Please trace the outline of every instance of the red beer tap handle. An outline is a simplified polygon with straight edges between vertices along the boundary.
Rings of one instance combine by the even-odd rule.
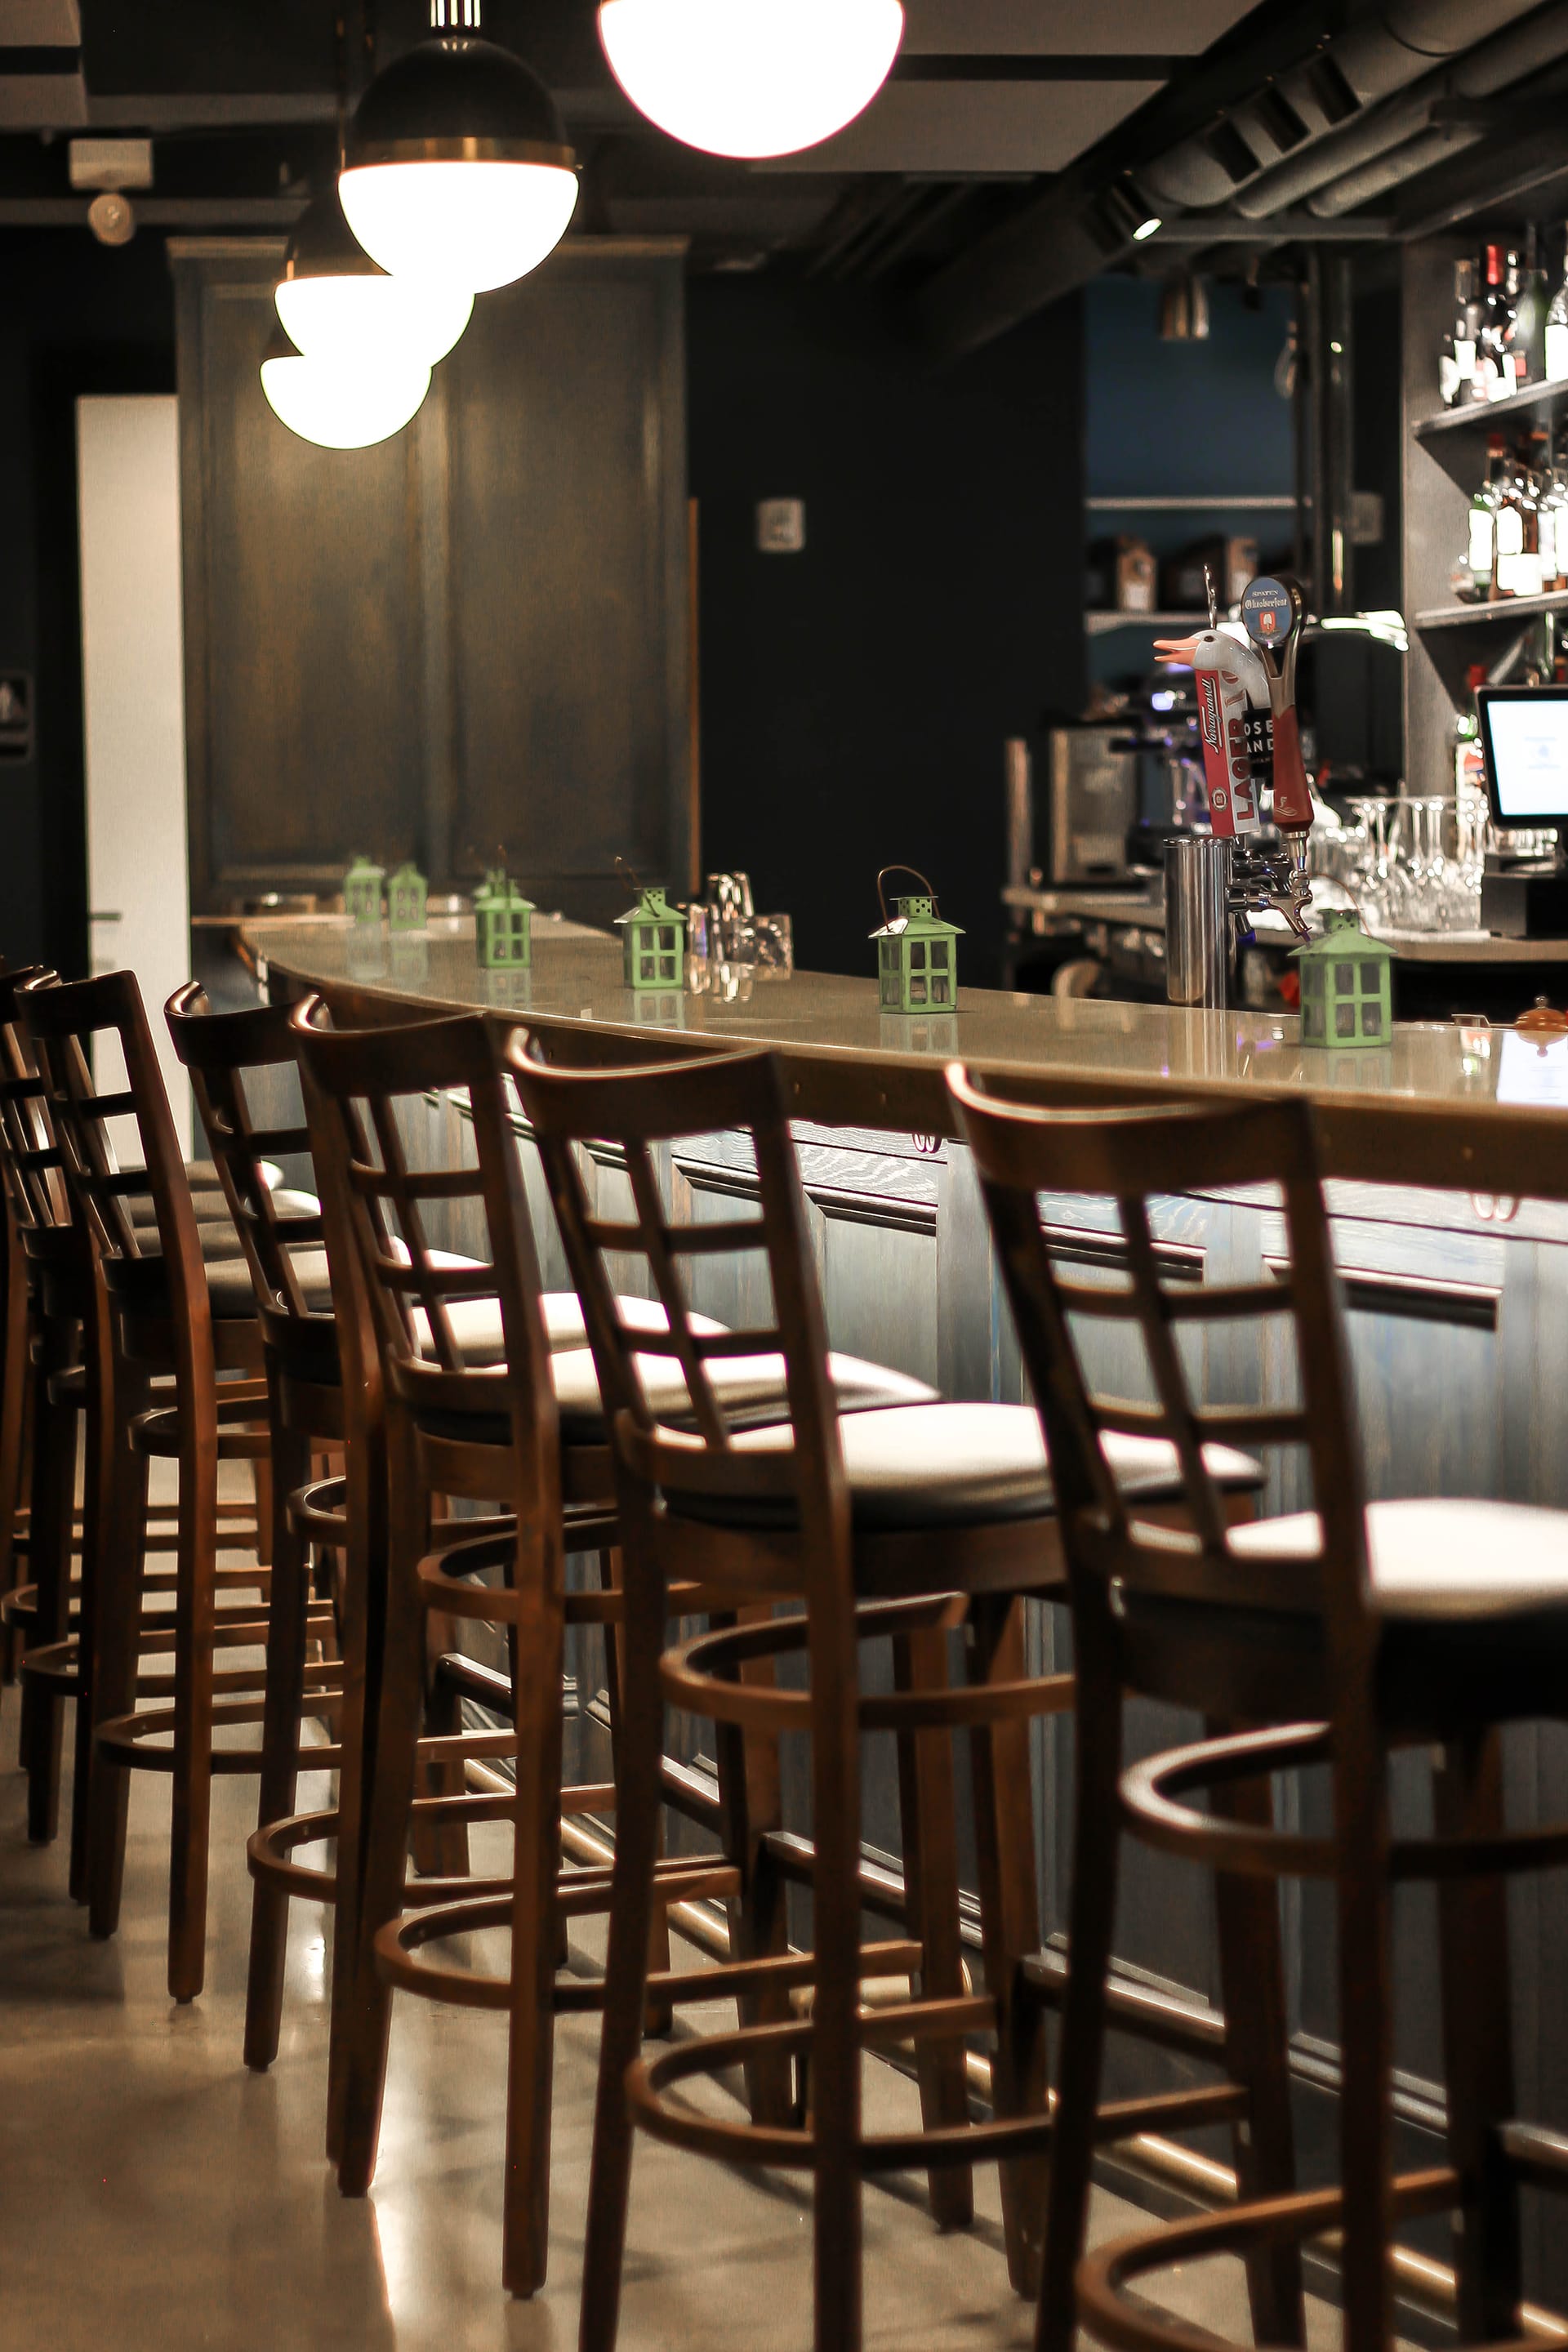
[[[1282,832],[1305,832],[1314,822],[1313,805],[1302,758],[1297,709],[1289,704],[1273,713],[1273,822]]]

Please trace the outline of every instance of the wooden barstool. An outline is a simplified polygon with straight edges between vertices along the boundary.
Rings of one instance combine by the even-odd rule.
[[[381,1686],[363,1752],[363,1872],[341,2185],[362,2193],[374,2167],[392,1986],[509,2011],[510,2048],[503,2278],[514,2294],[532,2294],[545,2280],[548,2248],[549,2133],[554,2013],[599,2005],[599,1986],[556,1979],[561,1938],[569,1917],[608,1906],[608,1872],[590,1867],[561,1874],[562,1813],[611,1813],[621,1804],[621,1606],[614,1549],[619,1541],[600,1400],[577,1297],[542,1291],[506,1076],[489,1024],[476,1016],[361,1034],[331,1034],[309,1000],[295,1015],[348,1386],[350,1357],[381,1372],[391,1490]],[[428,1613],[485,1618],[507,1629],[518,1794],[460,1800],[471,1817],[514,1820],[513,1877],[484,1896],[460,1885],[405,1885]],[[665,1766],[661,1744],[647,1759],[649,1802],[686,1809],[725,1844],[718,1860],[661,1862],[655,1874],[659,1906],[708,1893],[751,1904],[742,1790],[724,1771],[718,1801]],[[597,1624],[606,1633],[615,1782],[562,1789],[562,1666],[567,1627]],[[455,1090],[466,1094],[473,1164],[411,1165],[397,1108]],[[504,1979],[439,1967],[420,1956],[431,1943],[490,1926],[510,1927],[511,1964]],[[431,1550],[435,1497],[501,1505],[510,1517],[497,1532]],[[647,1928],[660,1958],[653,2005],[749,1989],[745,1968],[688,1979],[668,1972],[662,1912]],[[878,1402],[930,1392],[895,1375],[844,1359],[844,1382]],[[567,1591],[566,1555],[598,1554],[600,1590]],[[776,1367],[735,1367],[753,1401],[779,1402]],[[628,1323],[657,1339],[666,1327],[657,1302],[621,1300]],[[432,1249],[427,1223],[443,1213],[468,1256]],[[680,1606],[700,1614],[706,1596],[683,1588]],[[505,1590],[468,1580],[500,1573]]]
[[[1341,2231],[1347,2352],[1387,2352],[1394,2340],[1390,2257],[1397,2218],[1454,2211],[1461,2342],[1521,2337],[1520,2184],[1568,2186],[1563,2140],[1513,2116],[1505,1874],[1568,1862],[1568,1824],[1509,1832],[1503,1818],[1499,1730],[1505,1722],[1568,1713],[1568,1513],[1473,1500],[1366,1503],[1340,1298],[1310,1106],[1291,1101],[1118,1112],[1056,1112],[997,1103],[955,1068],[948,1080],[977,1169],[1060,1497],[1080,1687],[1069,1958],[1039,2341],[1041,2352],[1070,2352],[1077,2323],[1123,2352],[1191,2352],[1206,2336],[1163,2317],[1128,2290],[1146,2273],[1217,2253]],[[1244,2179],[1240,2207],[1106,2246],[1080,2263],[1121,1834],[1272,1891],[1277,1877],[1322,1876],[1336,1888],[1342,2041],[1341,2188],[1305,2196],[1262,2196]],[[1390,1908],[1394,1884],[1426,1877],[1437,1882],[1450,2163],[1394,2176]],[[1216,1185],[1279,1187],[1289,1260],[1277,1279],[1228,1287],[1165,1281],[1154,1241],[1155,1202]],[[1228,1528],[1204,1452],[1215,1438],[1287,1452],[1305,1468],[1315,1509]],[[1205,1408],[1194,1400],[1181,1333],[1268,1324],[1271,1392],[1293,1402]],[[1057,1264],[1037,1206],[1042,1192],[1112,1199],[1125,1247],[1126,1280],[1090,1286]],[[1152,1528],[1106,1473],[1105,1448],[1128,1430],[1171,1444],[1181,1460],[1185,1529]],[[1122,1704],[1132,1694],[1170,1700],[1229,1722],[1278,1727],[1222,1737],[1121,1769]],[[1333,1827],[1321,1837],[1275,1829],[1268,1775],[1315,1764],[1331,1769]],[[1394,1836],[1387,1801],[1390,1752],[1413,1746],[1433,1750],[1434,1837]],[[1084,1369],[1088,1335],[1110,1321],[1140,1344],[1150,1403],[1104,1396]]]
[[[219,1460],[264,1461],[268,1444],[262,1382],[260,1337],[244,1265],[212,1257],[198,1224],[135,976],[125,973],[24,991],[21,1009],[45,1081],[44,1097],[77,1216],[89,1237],[109,1313],[113,1419],[105,1439],[101,1543],[94,1549],[90,1605],[83,1611],[79,1672],[94,1730],[88,1833],[89,1918],[94,1934],[110,1936],[118,1925],[130,1769],[167,1770],[174,1780],[168,1983],[176,2001],[194,1999],[204,1980],[211,1772],[258,1769],[257,1750],[214,1748],[214,1726],[256,1722],[262,1711],[258,1672],[216,1667],[216,1649],[257,1646],[265,1640],[265,1614],[253,1603],[220,1603],[220,1590],[240,1584],[267,1595],[268,1570],[218,1570],[217,1541],[266,1543],[247,1507],[217,1501]],[[171,1616],[142,1622],[149,1463],[155,1455],[175,1461],[181,1476]],[[93,1044],[117,1039],[129,1079],[125,1091],[100,1096],[90,1075]],[[121,1171],[106,1129],[118,1117],[134,1120],[144,1165]],[[141,1653],[173,1650],[173,1675],[142,1675]],[[149,1198],[156,1223],[152,1231],[134,1223],[133,1203]],[[155,1382],[172,1382],[173,1403],[157,1399]],[[172,1702],[138,1708],[138,1697]]]
[[[1026,1407],[930,1402],[847,1416],[835,1412],[822,1308],[781,1070],[767,1053],[614,1074],[542,1069],[514,1042],[510,1055],[584,1307],[607,1414],[626,1546],[626,1694],[605,2027],[595,2128],[581,2335],[584,2352],[609,2352],[616,2332],[634,2124],[669,2142],[725,2161],[808,2169],[815,2175],[816,2342],[841,2352],[861,2341],[860,2190],[866,2175],[1001,2161],[1010,2270],[1018,2286],[1034,2284],[1047,2145],[1042,2013],[1023,1979],[1039,1943],[1028,1722],[1072,1704],[1072,1678],[1026,1674],[1023,1605],[1063,1589],[1052,1494],[1037,1419]],[[752,1743],[805,1731],[812,1739],[814,1952],[788,1951],[780,1916],[753,1968],[759,2022],[644,2060],[639,2053],[657,1821],[656,1772],[666,1702]],[[905,1806],[907,1940],[863,1946],[858,1739],[874,1729],[899,1735],[904,1788],[936,1790],[937,1804]],[[660,1193],[654,1149],[730,1130],[752,1139],[760,1214],[710,1223],[675,1219]],[[1115,2112],[1106,2136],[1246,2115],[1283,2084],[1284,2048],[1250,2050],[1237,2035],[1230,2051],[1239,2079]],[[719,2122],[666,2096],[683,2077],[767,2055],[800,2071],[795,2113],[783,2121]],[[952,1845],[950,1735],[970,1733],[986,1991],[963,1987]],[[875,2138],[862,2132],[861,2053],[910,2038],[921,2054],[923,2130]],[[674,1580],[691,1577],[751,1620],[665,1650]],[[711,1302],[716,1258],[746,1259],[738,1295],[772,1299],[759,1328],[709,1336],[692,1308]],[[727,1392],[726,1370],[760,1358],[782,1361],[787,1418],[759,1428]],[[642,1258],[668,1325],[663,1335],[630,1330],[616,1302],[606,1263]],[[1157,1499],[1177,1482],[1166,1444],[1129,1438],[1111,1449],[1122,1482]],[[624,1153],[632,1214],[603,1215],[588,1192],[581,1155],[589,1144]],[[970,2123],[963,2065],[964,2037],[994,2034],[994,2119]],[[860,1644],[881,1638],[895,1646],[892,1695],[862,1693]],[[910,2000],[872,2013],[860,2005],[863,1977],[908,1973]],[[807,1660],[809,1690],[776,1688],[759,1677],[792,1648]],[[798,1868],[802,1842],[764,1822],[763,1854],[781,1869]],[[947,1687],[947,1635],[966,1633],[969,1681]],[[1214,1464],[1221,1482],[1249,1490],[1256,1465],[1232,1453]],[[1263,1927],[1252,1951],[1266,1993],[1279,1954]],[[791,1995],[810,1984],[810,2020],[794,2015]],[[1289,2299],[1268,2316],[1289,2332]]]

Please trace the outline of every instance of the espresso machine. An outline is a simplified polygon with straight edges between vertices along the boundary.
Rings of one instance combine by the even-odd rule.
[[[1168,1001],[1175,1004],[1222,1010],[1231,1002],[1237,945],[1252,938],[1251,915],[1268,909],[1277,912],[1303,942],[1310,935],[1304,912],[1311,896],[1306,853],[1314,808],[1303,762],[1296,697],[1297,655],[1305,612],[1301,589],[1292,579],[1260,576],[1250,583],[1240,603],[1246,644],[1219,629],[1213,583],[1209,582],[1209,627],[1184,640],[1158,640],[1154,651],[1163,660],[1192,667],[1197,693],[1211,830],[1181,834],[1165,844],[1166,978]]]

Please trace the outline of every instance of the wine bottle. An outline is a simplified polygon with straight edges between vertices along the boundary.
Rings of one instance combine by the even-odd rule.
[[[1474,262],[1462,260],[1455,264],[1455,294],[1452,329],[1446,334],[1439,360],[1439,389],[1445,406],[1465,405],[1473,399],[1479,307],[1476,299],[1476,274]]]
[[[1547,380],[1557,381],[1568,376],[1568,226],[1564,228],[1563,279],[1553,297],[1548,310],[1544,336],[1544,364]]]
[[[1544,273],[1540,266],[1538,233],[1533,224],[1527,229],[1524,260],[1514,289],[1515,311],[1510,344],[1517,389],[1544,381],[1544,322],[1548,306]]]
[[[1472,499],[1468,514],[1468,564],[1472,596],[1479,600],[1490,600],[1496,593],[1495,583],[1497,520],[1501,500],[1501,479],[1507,449],[1501,436],[1492,436],[1489,442],[1489,468],[1487,478],[1478,488]]]
[[[1505,290],[1502,247],[1489,244],[1485,249],[1485,285],[1477,352],[1477,397],[1489,401],[1508,396],[1514,388],[1510,358],[1508,350],[1508,332],[1511,320]]]

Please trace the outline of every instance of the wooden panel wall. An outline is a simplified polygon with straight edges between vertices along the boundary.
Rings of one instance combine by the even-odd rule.
[[[369,451],[325,452],[298,439],[275,420],[258,387],[282,247],[274,240],[174,240],[170,250],[177,284],[193,911],[221,911],[270,887],[331,890],[360,849],[391,866],[411,855],[437,883],[471,883],[500,845],[540,903],[602,920],[626,902],[617,854],[651,877],[684,884],[689,862],[690,772],[682,268],[679,243],[590,240],[565,246],[534,278],[480,299],[463,343],[437,372],[423,411],[404,433]]]

